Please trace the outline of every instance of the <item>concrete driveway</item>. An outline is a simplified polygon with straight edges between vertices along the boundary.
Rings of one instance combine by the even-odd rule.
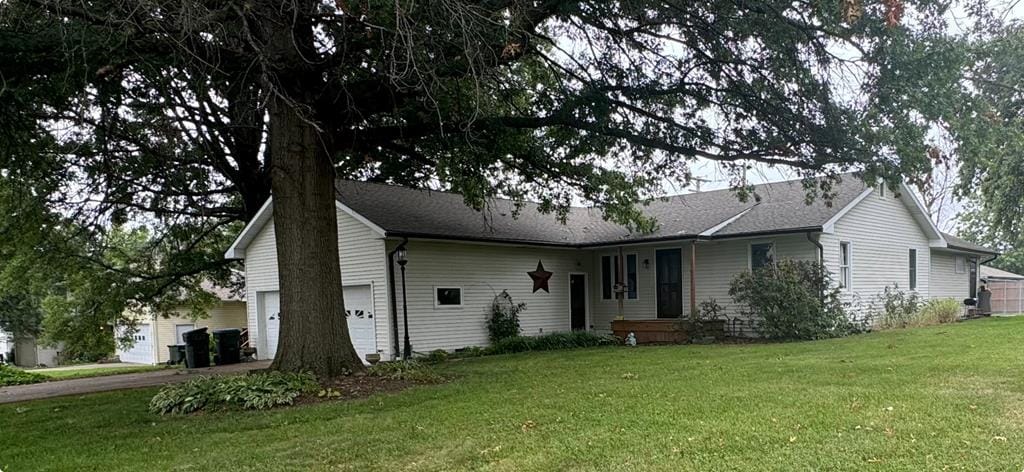
[[[109,391],[151,387],[182,382],[197,376],[225,375],[246,373],[252,370],[266,369],[270,364],[270,360],[198,369],[171,369],[137,373],[110,375],[106,376],[53,381],[27,385],[4,387],[0,388],[0,404],[34,400],[64,396],[85,394]]]

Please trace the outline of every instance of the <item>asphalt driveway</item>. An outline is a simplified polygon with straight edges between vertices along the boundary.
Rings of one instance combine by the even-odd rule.
[[[199,375],[224,375],[244,373],[269,367],[271,361],[259,361],[246,363],[198,369],[171,369],[146,372],[54,381],[35,384],[5,387],[0,388],[0,403],[10,403],[64,396],[78,395],[117,390],[151,387],[182,382]]]

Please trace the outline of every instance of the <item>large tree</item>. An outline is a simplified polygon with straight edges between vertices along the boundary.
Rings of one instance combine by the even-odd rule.
[[[139,219],[151,221],[171,247],[149,277],[169,281],[224,265],[211,250],[273,194],[283,316],[276,368],[334,375],[359,367],[344,324],[334,204],[335,177],[381,180],[410,186],[434,185],[461,192],[477,208],[495,195],[540,201],[542,210],[563,214],[576,197],[602,207],[608,218],[644,232],[657,223],[644,218],[635,204],[656,193],[664,180],[687,186],[697,160],[713,160],[730,172],[739,188],[744,168],[755,163],[793,167],[807,179],[808,196],[828,198],[837,173],[853,169],[872,179],[926,171],[925,132],[936,113],[934,101],[923,107],[922,90],[947,91],[947,68],[958,65],[955,52],[943,30],[946,2],[868,2],[714,1],[395,0],[321,1],[8,0],[0,17],[0,60],[4,65],[0,106],[27,119],[5,123],[0,138],[19,143],[44,135],[53,138],[43,153],[12,152],[0,166],[62,183],[44,194],[49,204],[88,227]],[[915,21],[900,22],[905,11]]]

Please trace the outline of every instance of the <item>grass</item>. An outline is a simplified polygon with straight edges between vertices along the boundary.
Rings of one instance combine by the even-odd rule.
[[[79,378],[83,378],[146,372],[165,369],[170,367],[163,365],[142,365],[138,366],[117,366],[90,368],[74,369],[47,371],[33,371],[48,377],[54,380],[63,380]]]
[[[1019,348],[1024,337],[1024,318],[1000,318],[942,326],[882,332],[836,340],[787,344],[593,348],[478,358],[448,363],[441,368],[458,377],[454,382],[356,401],[327,403],[263,412],[220,412],[187,417],[159,417],[146,412],[153,389],[0,406],[0,470],[536,470],[781,470],[957,470],[1018,471],[1024,466],[1024,367]]]

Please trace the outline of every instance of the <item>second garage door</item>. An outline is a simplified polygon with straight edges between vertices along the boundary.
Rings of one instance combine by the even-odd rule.
[[[376,342],[375,316],[373,312],[372,293],[370,285],[344,286],[344,294],[349,333],[354,347],[361,360],[365,360],[366,354],[377,353]],[[263,354],[258,355],[262,359],[272,359],[276,354],[280,321],[280,301],[278,292],[261,292],[258,297],[260,305],[258,314],[261,318],[260,330],[265,340],[263,347]]]

